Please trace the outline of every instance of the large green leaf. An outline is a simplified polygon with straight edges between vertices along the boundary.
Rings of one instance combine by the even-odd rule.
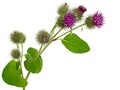
[[[30,48],[32,47],[28,48],[27,53],[25,56],[26,59],[24,63],[26,69],[31,72],[34,73],[39,73],[41,71],[43,62],[41,56],[39,54],[38,50],[37,50],[34,48]]]
[[[62,39],[62,44],[70,51],[74,53],[84,53],[89,51],[90,49],[87,43],[75,34],[73,33],[71,33],[67,35]]]
[[[6,66],[3,70],[2,75],[3,80],[7,83],[7,84],[12,85],[19,87],[25,87],[27,85],[27,81],[23,78],[22,78],[20,69],[18,68],[18,64],[15,60],[11,60]]]

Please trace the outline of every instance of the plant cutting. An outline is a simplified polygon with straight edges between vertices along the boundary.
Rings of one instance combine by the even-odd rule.
[[[38,49],[31,47],[33,46],[29,47],[28,46],[27,53],[23,53],[24,51],[24,44],[26,40],[26,37],[24,33],[16,30],[11,33],[10,36],[10,40],[15,44],[15,48],[11,50],[11,56],[12,58],[4,68],[2,73],[2,77],[5,83],[18,87],[20,87],[23,89],[21,90],[26,90],[26,86],[28,85],[28,79],[31,73],[32,73],[36,74],[41,72],[43,64],[42,54],[52,42],[54,42],[58,40],[61,40],[61,42],[66,49],[73,53],[81,54],[86,53],[90,51],[90,48],[87,42],[83,40],[80,36],[73,32],[79,28],[88,27],[86,28],[92,30],[90,29],[100,28],[103,26],[104,22],[104,18],[101,12],[98,11],[93,14],[91,14],[86,17],[84,17],[84,13],[88,10],[83,5],[77,6],[79,7],[73,8],[71,9],[69,5],[66,2],[59,7],[57,12],[58,14],[56,21],[52,28],[50,32],[47,32],[47,31],[43,29],[39,31],[37,33],[35,38],[38,43],[40,46],[40,48]],[[28,72],[27,75],[24,75],[23,69],[24,67],[27,71]],[[25,61],[24,59],[25,57]]]

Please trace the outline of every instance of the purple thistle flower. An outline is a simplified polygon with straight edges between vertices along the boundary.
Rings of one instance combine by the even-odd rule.
[[[87,9],[83,6],[82,5],[78,7],[78,10],[82,13],[84,13]]]
[[[73,13],[67,13],[63,18],[63,22],[65,27],[71,28],[75,23],[75,17]]]
[[[93,16],[93,22],[96,27],[101,28],[99,27],[103,26],[104,22],[103,24],[104,19],[102,13],[100,13],[97,11]]]

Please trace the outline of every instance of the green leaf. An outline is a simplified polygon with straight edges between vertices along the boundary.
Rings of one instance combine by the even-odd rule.
[[[89,51],[90,49],[87,43],[75,34],[73,33],[71,33],[67,35],[62,39],[62,44],[70,51],[74,53],[84,53]]]
[[[20,63],[21,63],[19,59],[17,62],[16,60],[16,69],[19,69]]]
[[[35,49],[30,47],[29,49],[28,47],[27,54],[25,56],[26,59],[24,63],[26,69],[31,72],[34,73],[39,73],[41,71],[43,62],[41,56],[40,56],[38,51]]]
[[[27,85],[27,81],[23,78],[22,78],[21,74],[21,70],[19,68],[15,68],[19,66],[16,65],[18,65],[16,61],[15,60],[11,60],[6,66],[3,70],[2,75],[3,80],[4,80],[7,84],[12,85],[19,87],[25,87]]]

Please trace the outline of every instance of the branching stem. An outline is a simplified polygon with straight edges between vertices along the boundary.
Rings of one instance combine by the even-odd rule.
[[[56,36],[61,32],[63,28],[62,27],[59,31],[58,29],[58,33],[57,31],[52,37],[50,41],[45,45],[43,46],[42,44],[39,50],[39,54],[41,55],[46,48],[54,41],[58,39],[68,33],[71,32],[76,29],[86,24],[82,24],[78,26],[74,28],[73,28],[66,32],[57,37]],[[57,23],[56,23],[51,30],[50,34],[51,36],[57,26]],[[29,78],[30,72],[28,72],[25,79],[26,80]],[[25,90],[25,87],[22,89]],[[56,38],[55,39],[55,37],[56,37]]]

